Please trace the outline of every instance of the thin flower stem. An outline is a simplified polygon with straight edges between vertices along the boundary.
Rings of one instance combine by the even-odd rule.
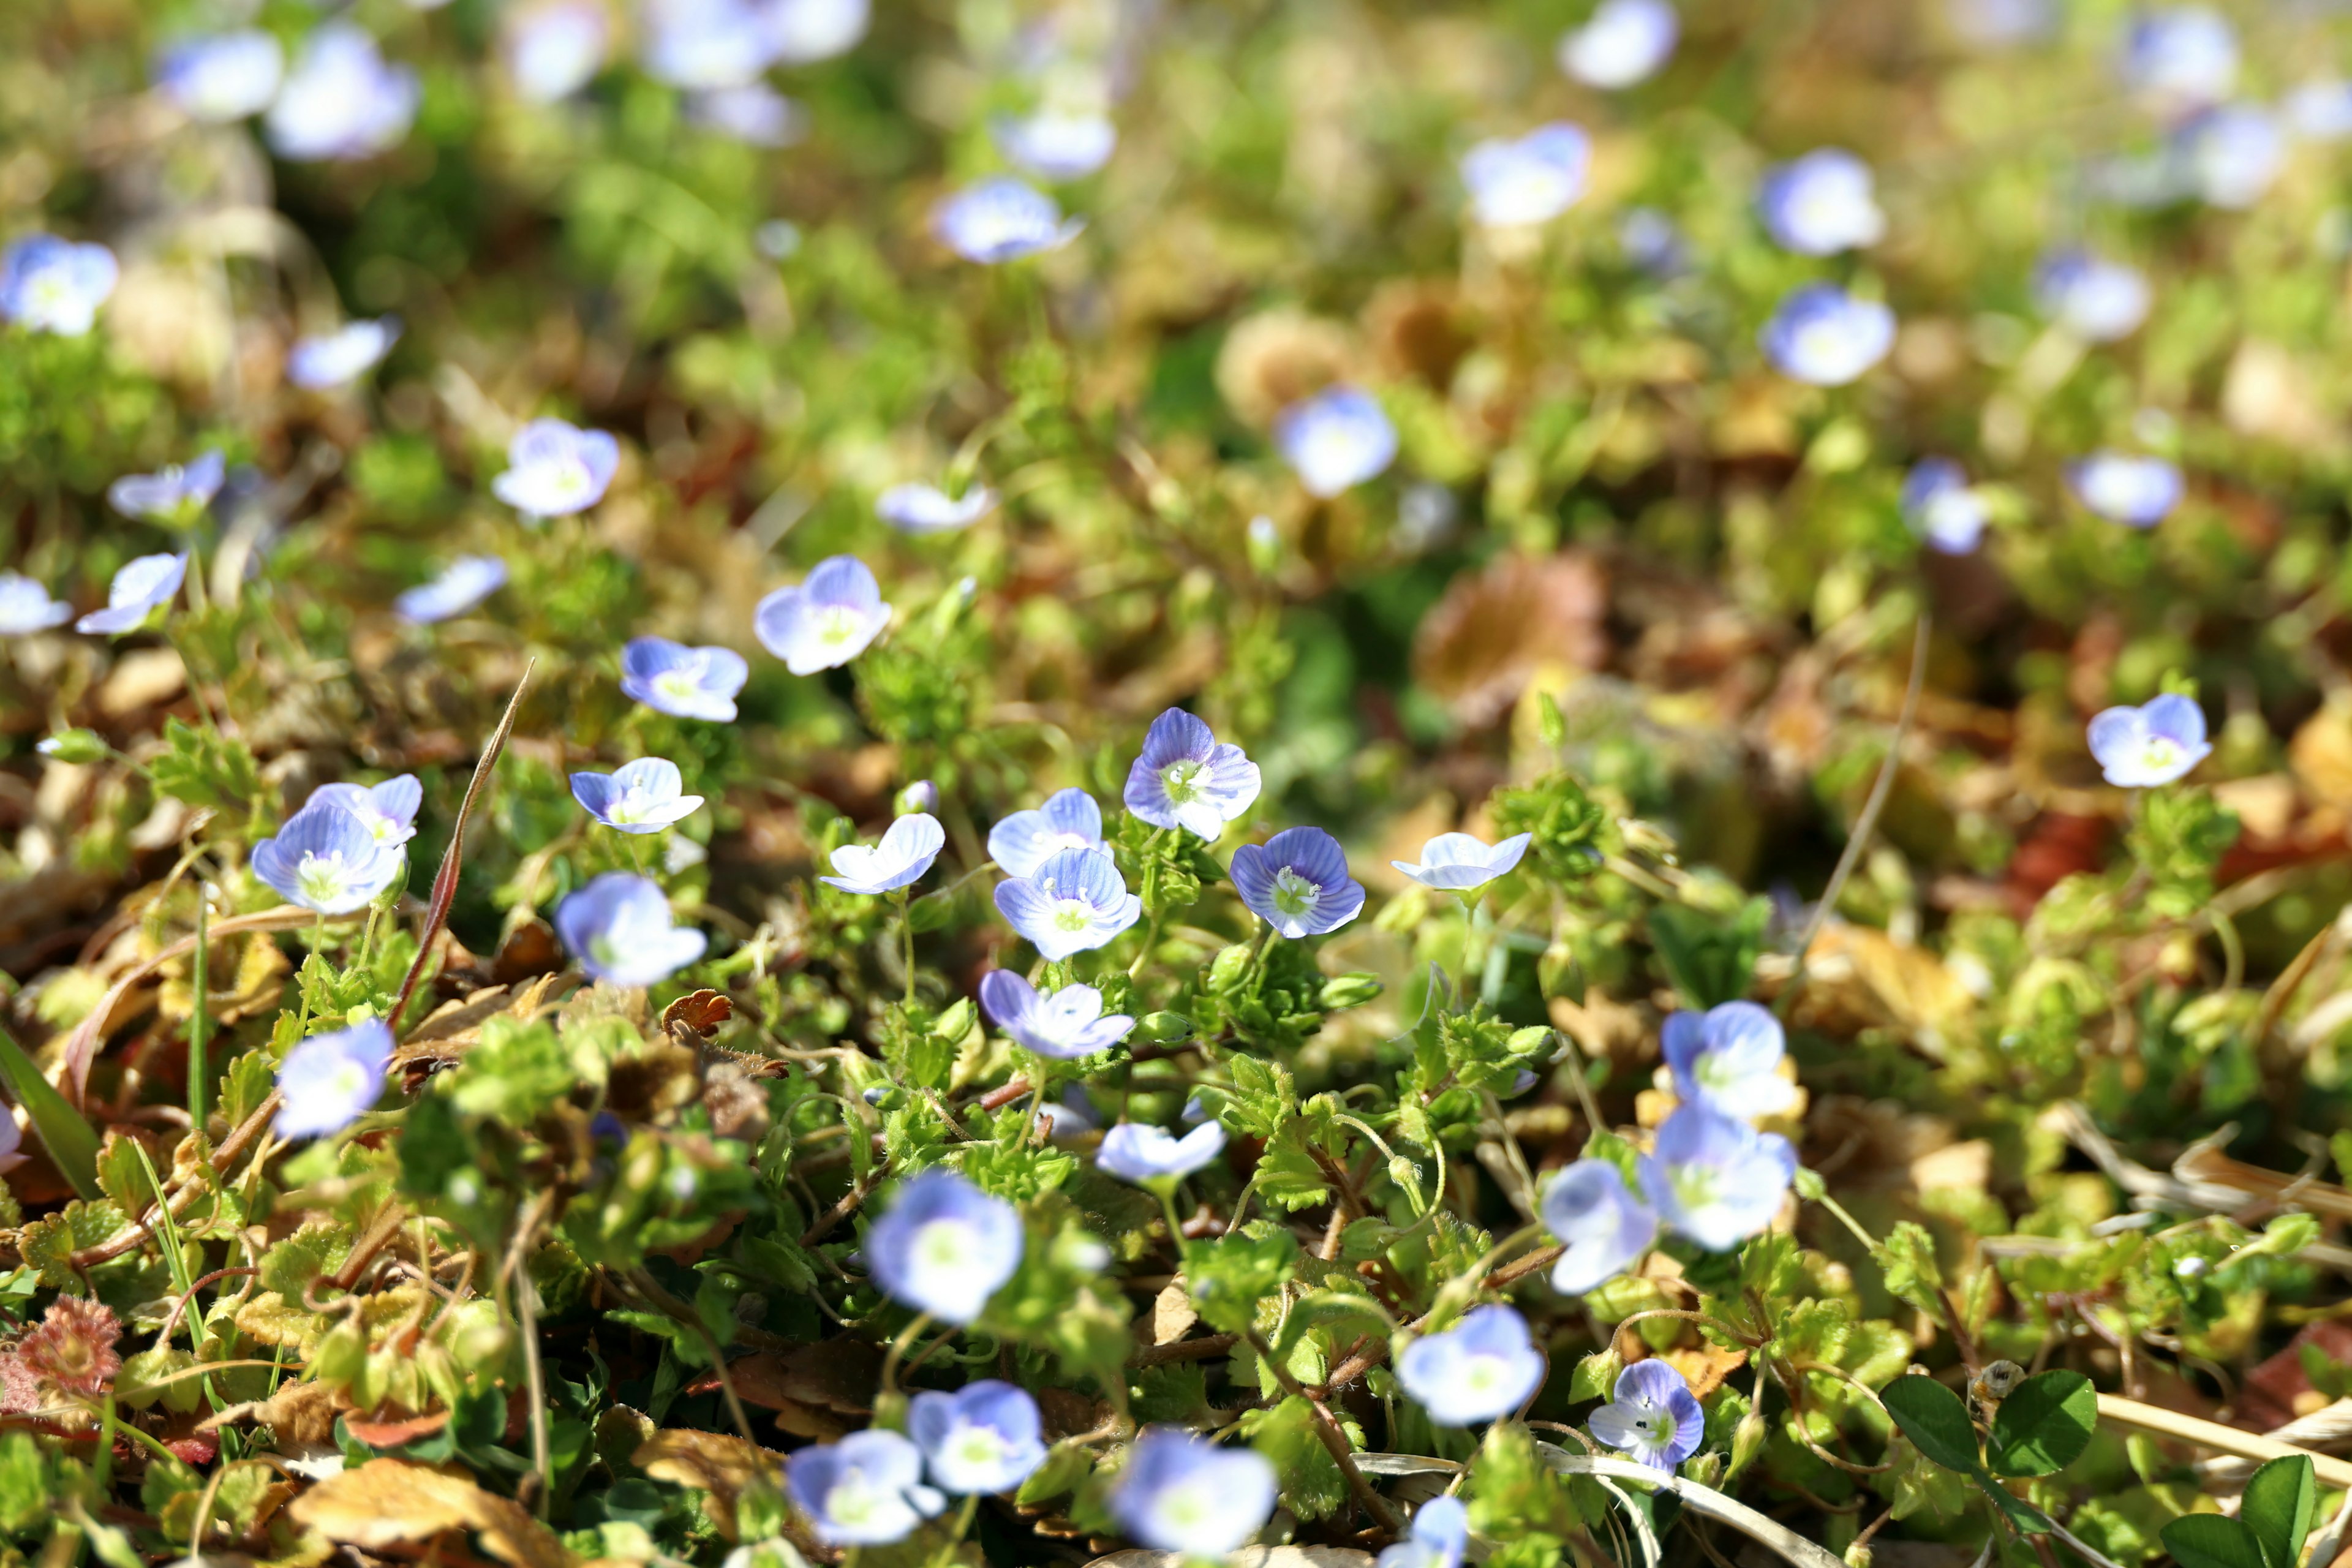
[[[203,878],[199,875],[192,972],[192,1008],[188,1028],[188,1073],[187,1101],[192,1129],[202,1133],[206,1121],[208,1008],[208,896]]]
[[[933,1321],[928,1311],[919,1311],[893,1340],[887,1351],[880,1375],[880,1388],[885,1397],[898,1394],[899,1367],[913,1342]]]

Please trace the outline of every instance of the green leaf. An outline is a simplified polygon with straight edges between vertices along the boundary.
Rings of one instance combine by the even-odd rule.
[[[1978,1485],[2019,1533],[2026,1535],[2050,1534],[2050,1521],[2040,1511],[2003,1489],[1993,1478],[1979,1468],[1975,1475]]]
[[[1674,984],[1692,1007],[1707,1008],[1748,995],[1772,908],[1768,899],[1755,898],[1728,918],[1685,905],[1663,904],[1650,911],[1649,934],[1659,959]]]
[[[2306,1456],[2289,1456],[2268,1461],[2254,1471],[2243,1491],[2239,1517],[2242,1523],[2253,1533],[2270,1568],[2297,1568],[2305,1541],[2312,1526],[2318,1503],[2314,1464]]]
[[[2181,1568],[2269,1568],[2258,1536],[2245,1523],[2216,1514],[2189,1514],[2166,1524],[2159,1532],[2161,1541]]]
[[[1924,1375],[1911,1374],[1891,1382],[1880,1395],[1889,1413],[1924,1456],[1948,1468],[1974,1475],[1979,1468],[1976,1434],[1960,1396],[1939,1383]]]
[[[2036,1477],[2051,1474],[2075,1461],[2088,1446],[2097,1421],[2097,1395],[2089,1379],[2077,1372],[2053,1369],[2026,1379],[2002,1401],[1992,1424],[1988,1462],[1994,1472],[2011,1477]]]
[[[5,1078],[10,1097],[25,1109],[53,1163],[80,1197],[93,1200],[102,1195],[95,1170],[99,1142],[96,1133],[5,1033],[0,1033],[0,1077]]]

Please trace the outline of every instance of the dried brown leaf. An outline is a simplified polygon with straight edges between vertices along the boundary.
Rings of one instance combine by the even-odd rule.
[[[484,1490],[467,1479],[403,1459],[381,1458],[326,1479],[293,1501],[288,1511],[293,1521],[339,1544],[377,1553],[401,1547],[422,1547],[452,1530],[471,1531],[488,1554],[517,1568],[572,1568],[573,1559],[550,1530],[515,1502]]]

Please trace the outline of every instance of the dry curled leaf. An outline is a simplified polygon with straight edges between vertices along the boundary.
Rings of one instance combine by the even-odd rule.
[[[684,1028],[707,1038],[732,1016],[732,1004],[726,994],[707,988],[698,990],[670,1004],[660,1016],[664,1028],[673,1032]]]
[[[1416,679],[1450,705],[1464,722],[1481,726],[1500,717],[1538,671],[1598,668],[1607,658],[1608,645],[1602,624],[1607,607],[1607,583],[1599,563],[1587,555],[1567,552],[1538,560],[1515,554],[1502,557],[1481,573],[1458,578],[1423,622],[1415,638],[1412,662]]]
[[[734,1512],[735,1500],[752,1480],[779,1474],[784,1456],[757,1447],[735,1436],[690,1429],[657,1430],[636,1447],[629,1461],[650,1478],[708,1493],[707,1508],[721,1533],[731,1541],[737,1537]]]
[[[513,1500],[485,1491],[469,1480],[406,1460],[383,1457],[321,1481],[289,1505],[289,1514],[297,1523],[339,1544],[378,1554],[398,1548],[428,1546],[438,1537],[456,1530],[473,1533],[488,1554],[517,1568],[572,1568],[573,1559],[551,1531]]]

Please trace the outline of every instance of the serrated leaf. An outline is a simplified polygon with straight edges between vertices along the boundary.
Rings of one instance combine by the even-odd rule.
[[[1960,1396],[1932,1378],[1914,1373],[1893,1381],[1880,1394],[1889,1413],[1924,1456],[1948,1468],[1971,1474],[1980,1468],[1975,1432]]]
[[[68,1260],[77,1251],[113,1239],[131,1226],[117,1205],[102,1198],[95,1202],[72,1202],[54,1215],[27,1223],[19,1233],[18,1248],[26,1265],[39,1271],[42,1284],[62,1289],[74,1283],[78,1274]]]
[[[2037,1477],[2053,1473],[2076,1460],[2087,1447],[2097,1423],[2096,1393],[2087,1376],[2069,1370],[2050,1370],[2028,1378],[2004,1398],[1992,1422],[1987,1463],[1995,1473],[2013,1477]]]

